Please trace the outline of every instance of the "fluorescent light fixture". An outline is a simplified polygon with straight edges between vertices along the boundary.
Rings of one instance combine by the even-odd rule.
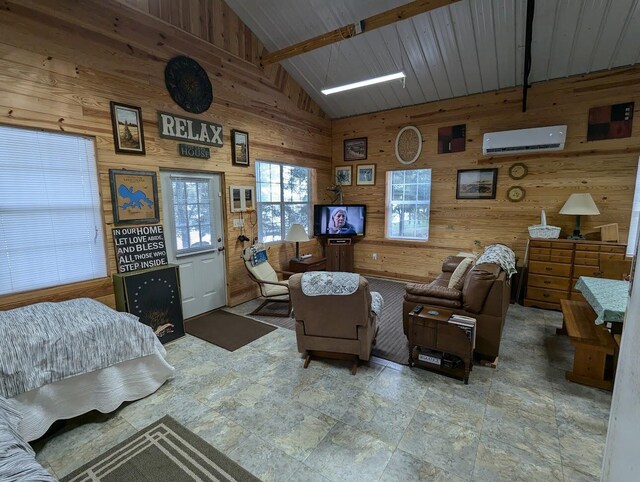
[[[385,82],[397,79],[405,78],[406,76],[404,72],[399,72],[387,75],[379,77],[357,82],[336,87],[328,89],[325,89],[321,91],[324,95],[329,95],[335,93],[353,89],[371,85]]]

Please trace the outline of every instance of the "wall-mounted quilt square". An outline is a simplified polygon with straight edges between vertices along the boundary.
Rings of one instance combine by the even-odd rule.
[[[608,106],[596,107],[589,109],[588,127],[587,140],[591,141],[631,137],[634,106],[634,102],[628,102]]]
[[[466,135],[466,125],[464,124],[446,127],[442,127],[438,129],[438,154],[447,153],[460,152],[465,151]]]

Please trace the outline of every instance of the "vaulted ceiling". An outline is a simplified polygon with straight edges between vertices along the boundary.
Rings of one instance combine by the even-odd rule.
[[[522,85],[523,81],[527,0],[461,0],[372,31],[361,34],[281,61],[282,65],[333,119]],[[532,65],[529,81],[534,82],[635,64],[640,61],[640,0],[536,0],[532,35]],[[410,2],[406,0],[225,0],[228,4],[261,41],[270,53]],[[322,89],[396,72],[403,69],[407,76],[404,84],[399,80],[327,96],[320,93]]]

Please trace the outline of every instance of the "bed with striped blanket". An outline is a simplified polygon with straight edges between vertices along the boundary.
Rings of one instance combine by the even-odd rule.
[[[81,298],[57,303],[45,302],[0,312],[0,394],[21,417],[18,423],[18,431],[25,440],[30,441],[42,436],[52,423],[59,419],[67,419],[95,409],[106,413],[115,410],[122,402],[141,398],[153,392],[173,375],[173,368],[165,361],[166,351],[149,326],[139,322],[137,316],[116,311],[93,299]]]

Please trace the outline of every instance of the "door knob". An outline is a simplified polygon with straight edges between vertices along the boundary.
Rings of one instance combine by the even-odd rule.
[[[225,247],[223,246],[219,247],[218,246],[218,251],[221,252],[225,250]]]

